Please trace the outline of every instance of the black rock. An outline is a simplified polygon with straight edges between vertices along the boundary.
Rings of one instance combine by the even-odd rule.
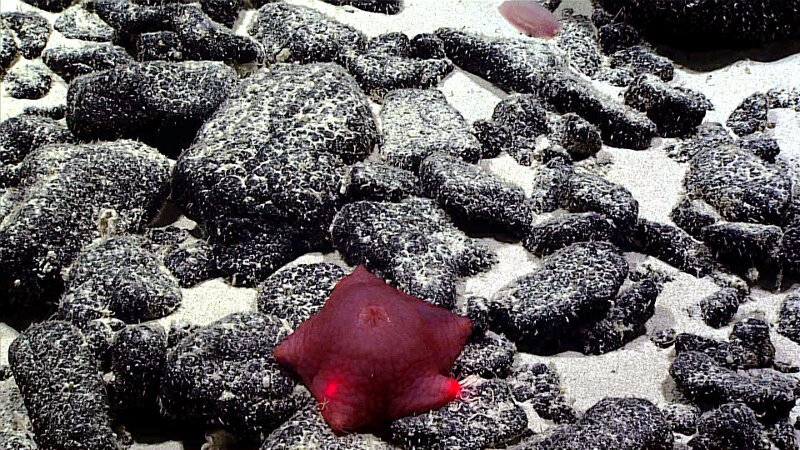
[[[39,448],[69,448],[78,446],[101,449],[117,449],[116,437],[112,429],[106,392],[96,360],[90,351],[80,331],[69,323],[60,321],[46,321],[34,325],[14,340],[9,348],[9,361],[17,384],[22,394],[33,428]]]
[[[577,424],[559,426],[523,445],[520,449],[531,450],[575,450],[605,448],[623,450],[672,450],[674,438],[669,423],[659,409],[647,400],[636,398],[605,398],[587,410],[584,415]]]
[[[296,383],[272,358],[273,349],[291,332],[276,318],[256,313],[241,313],[228,316],[195,331],[168,351],[165,370],[161,380],[159,399],[162,413],[165,417],[183,420],[196,420],[211,426],[223,427],[248,438],[257,438],[259,433],[270,431],[294,413],[300,405],[300,397],[295,390]]]
[[[537,96],[532,94],[513,94],[506,97],[495,106],[492,116],[492,120],[508,128],[514,138],[520,136],[529,139],[533,139],[537,136],[548,133],[548,111]]]
[[[574,173],[567,178],[561,206],[572,212],[596,212],[604,215],[613,222],[618,232],[624,232],[631,229],[636,223],[638,216],[638,202],[626,188],[606,180],[600,176],[588,173]]]
[[[548,136],[552,142],[557,144],[566,149],[572,160],[579,161],[595,155],[602,148],[602,141],[601,134],[597,127],[574,113],[569,113],[562,116],[553,116],[553,119],[548,121],[549,131]]]
[[[654,75],[642,74],[637,77],[624,94],[626,104],[646,113],[649,118],[656,124],[660,135],[668,137],[685,136],[692,132],[702,121],[705,116],[706,110],[705,98],[700,94],[687,90],[681,90],[672,87]]]
[[[668,156],[679,162],[685,162],[690,160],[699,153],[707,149],[736,143],[734,136],[721,123],[715,122],[703,122],[696,128],[693,135],[666,146],[665,147]]]
[[[478,272],[494,264],[495,257],[484,245],[466,236],[452,225],[443,211],[439,209],[433,201],[412,197],[398,203],[387,203],[363,201],[345,205],[336,216],[331,227],[331,235],[334,246],[351,265],[365,264],[369,270],[392,281],[400,289],[409,294],[447,308],[452,308],[455,303],[455,282],[457,277]]]
[[[110,42],[116,38],[116,33],[113,27],[107,24],[94,13],[90,11],[82,5],[70,9],[64,13],[58,16],[54,23],[54,29],[58,31],[66,38],[100,42]]]
[[[681,270],[701,278],[711,273],[716,265],[708,248],[701,242],[696,240],[686,232],[670,225],[639,218],[637,221],[632,233],[623,237],[633,250],[642,253],[655,257]]]
[[[587,213],[577,213],[559,214],[543,221],[532,223],[522,243],[525,248],[538,256],[545,256],[570,245],[580,242],[607,241],[612,239],[613,226],[607,218],[600,214],[591,212]]]
[[[88,44],[76,47],[56,47],[50,48],[43,52],[42,60],[51,70],[68,82],[79,76],[94,72],[117,68],[134,62],[133,58],[121,47],[110,44]]]
[[[260,71],[243,80],[226,101],[205,124],[190,147],[179,158],[173,183],[175,201],[188,216],[200,222],[214,221],[220,218],[244,218],[258,222],[287,221],[295,228],[325,233],[340,202],[344,164],[363,159],[372,151],[377,138],[376,125],[366,98],[350,75],[342,67],[331,64],[293,65],[281,64]]]
[[[5,72],[17,58],[18,52],[18,46],[15,37],[15,32],[9,28],[6,27],[4,23],[0,22],[0,80],[4,77]]]
[[[396,14],[400,12],[402,4],[401,0],[322,0],[335,5],[349,5],[366,11],[378,13],[391,14]]]
[[[180,246],[166,254],[164,258],[164,264],[177,279],[180,286],[186,288],[191,287],[199,283],[222,275],[217,267],[213,252],[214,247],[205,241],[197,240]]]
[[[24,158],[34,150],[47,144],[60,143],[70,143],[76,140],[66,126],[59,122],[50,118],[30,115],[20,115],[8,119],[0,123],[0,187],[17,185],[20,177],[19,168]]]
[[[179,35],[172,31],[157,31],[153,32],[139,34],[135,39],[135,47],[137,60],[142,61],[183,61],[187,59],[187,52]]]
[[[458,313],[461,315],[468,317],[472,322],[472,332],[471,336],[481,336],[488,330],[491,318],[491,311],[488,305],[488,300],[484,297],[472,296],[467,298],[464,310]]]
[[[573,334],[581,327],[597,321],[608,311],[614,298],[628,273],[628,265],[614,246],[605,242],[576,243],[556,252],[545,259],[541,268],[512,282],[497,293],[490,305],[492,312],[492,328],[504,333],[524,351],[542,354],[554,354],[570,346]]]
[[[625,23],[609,23],[598,28],[598,39],[603,52],[610,55],[616,52],[627,48],[636,46],[641,44],[643,40],[639,32],[631,26]]]
[[[781,420],[768,427],[766,431],[771,441],[774,443],[778,450],[796,450],[800,445],[800,440],[796,435],[794,429],[788,420]]]
[[[27,3],[47,11],[56,13],[62,11],[71,5],[76,0],[21,0]]]
[[[458,448],[464,450],[476,450],[491,447],[498,447],[521,436],[527,427],[527,418],[523,409],[515,403],[508,386],[503,379],[479,380],[477,386],[472,387],[463,395],[471,401],[458,400],[450,403],[440,409],[394,421],[389,428],[390,440],[405,448],[423,448],[433,450],[440,450]]]
[[[87,345],[99,364],[100,369],[103,373],[109,371],[111,367],[109,350],[112,344],[115,334],[115,330],[119,330],[118,325],[121,322],[114,319],[110,320],[106,319],[99,319],[90,321],[82,326],[81,330],[86,341]],[[121,323],[123,329],[126,325]]]
[[[158,325],[132,325],[124,328],[117,334],[109,350],[113,377],[108,385],[111,408],[116,412],[155,407],[161,377],[165,368],[167,352],[167,344],[166,335],[163,328]]]
[[[335,435],[320,413],[317,402],[309,398],[304,401],[302,407],[282,424],[268,435],[261,446],[261,450],[300,450],[305,449],[312,445],[324,450],[394,450],[398,448],[371,435],[364,433],[354,433],[341,436]]]
[[[458,379],[473,375],[483,378],[504,378],[509,375],[516,351],[516,346],[503,335],[489,332],[483,335],[471,337],[460,353],[451,370],[453,375]]]
[[[365,92],[377,101],[381,101],[387,92],[397,89],[410,88],[416,88],[425,89],[435,85],[453,70],[453,64],[445,58],[429,59],[411,58],[411,44],[406,34],[394,32],[381,35],[371,39],[366,45],[366,53],[362,53],[356,49],[350,49],[340,52],[336,60],[347,68]]]
[[[794,224],[785,229],[782,238],[780,252],[785,265],[789,272],[797,274],[800,274],[800,223],[794,223]]]
[[[723,342],[690,334],[682,333],[676,337],[675,349],[676,353],[691,351],[702,352],[712,357],[718,365],[734,369],[765,368],[773,366],[775,349],[769,338],[769,325],[765,322],[755,319],[748,319],[735,324],[729,342]]]
[[[580,72],[591,78],[595,78],[601,66],[602,56],[597,40],[597,33],[589,17],[565,12],[561,20],[561,29],[553,42],[563,50],[570,65]]]
[[[248,36],[237,35],[230,29],[213,21],[198,7],[179,3],[172,3],[153,5],[138,5],[128,0],[94,0],[94,11],[128,41],[135,42],[135,35],[146,32],[167,31],[176,33],[180,40],[186,60],[209,60],[240,64],[259,62],[264,59],[263,51],[259,44]]]
[[[171,349],[180,343],[184,339],[190,336],[203,327],[180,320],[178,321],[172,321],[169,329],[167,333],[167,348]]]
[[[380,150],[381,154],[387,163],[400,168],[416,172],[423,159],[436,151],[455,156],[469,162],[477,162],[481,155],[482,149],[480,142],[470,133],[468,125],[461,114],[448,103],[444,95],[439,90],[401,89],[386,94],[385,103],[380,114],[382,125],[383,140]]]
[[[189,144],[200,127],[226,98],[234,87],[237,78],[234,70],[221,63],[211,62],[188,62],[182,63],[151,62],[126,65],[81,77],[70,83],[67,95],[67,122],[72,132],[81,139],[99,139],[136,138],[171,153]]]
[[[579,349],[586,354],[603,354],[618,349],[646,332],[645,323],[654,315],[656,299],[661,291],[653,280],[645,279],[632,285],[618,294],[611,307],[602,319],[578,332]]]
[[[412,38],[410,41],[410,52],[413,57],[423,59],[438,59],[445,58],[446,54],[443,42],[434,33],[420,33]]]
[[[552,212],[564,206],[565,200],[564,198],[568,188],[568,183],[574,172],[572,167],[567,163],[557,158],[542,166],[534,177],[533,184],[533,191],[531,195],[530,205],[533,211],[540,214],[548,212]]]
[[[81,327],[90,320],[112,317],[128,323],[135,323],[165,317],[179,307],[182,299],[181,291],[176,281],[160,269],[162,263],[158,257],[146,248],[147,242],[136,236],[119,236],[98,241],[87,247],[79,254],[68,272],[65,292],[59,302],[58,317]]]
[[[745,371],[737,371],[723,367],[715,362],[712,357],[700,352],[689,351],[678,354],[672,364],[670,372],[679,389],[691,399],[706,404],[719,404],[729,402],[743,402],[760,414],[766,414],[767,418],[772,417],[784,417],[794,406],[796,399],[800,397],[797,378],[771,369],[753,369]]]
[[[671,212],[670,217],[675,224],[687,232],[696,239],[701,240],[703,236],[703,228],[723,220],[716,209],[701,199],[694,199],[682,198]]]
[[[622,49],[612,54],[610,64],[612,68],[626,68],[632,71],[635,75],[648,74],[654,75],[666,82],[671,81],[674,77],[674,64],[667,58],[657,55],[644,46],[638,45],[631,47]]]
[[[731,321],[738,310],[741,300],[741,295],[735,288],[724,288],[704,298],[700,302],[700,307],[703,320],[710,326],[717,328],[727,325]]]
[[[748,97],[732,112],[727,121],[726,124],[731,130],[739,136],[744,136],[749,135],[758,131],[764,131],[768,123],[768,113],[769,109],[767,96],[762,93],[755,93]]]
[[[172,225],[164,227],[151,227],[146,229],[143,234],[147,238],[148,248],[153,252],[159,255],[163,255],[170,252],[180,245],[185,243],[189,240],[190,236],[190,230]],[[194,228],[191,232],[197,231]]]
[[[244,0],[201,0],[200,2],[202,10],[214,21],[232,28],[244,7]]]
[[[448,57],[463,69],[485,78],[508,91],[536,93],[561,113],[575,112],[601,129],[604,141],[614,146],[638,149],[647,148],[656,131],[655,125],[647,118],[607,98],[567,70],[565,63],[548,44],[534,40],[508,39],[492,39],[444,28],[435,33],[444,43]]]
[[[778,332],[792,340],[800,344],[800,294],[794,293],[785,298],[781,308],[778,323]]]
[[[47,117],[56,120],[60,120],[64,118],[66,114],[66,103],[49,106],[29,106],[24,109],[23,112],[24,115],[32,115],[36,116]]]
[[[54,144],[36,150],[24,159],[20,167],[21,181],[17,199],[11,211],[0,227],[0,287],[1,297],[39,304],[57,298],[62,285],[61,270],[70,264],[84,245],[107,233],[122,234],[139,232],[157,214],[169,191],[170,167],[168,160],[153,149],[137,142],[123,141],[76,145]],[[97,184],[97,176],[115,174],[101,184]]]
[[[521,363],[513,367],[512,372],[508,379],[508,383],[516,400],[520,402],[528,402],[540,417],[560,424],[577,422],[578,414],[568,403],[563,394],[558,374],[543,363]]]
[[[675,344],[677,336],[676,330],[672,328],[671,328],[654,331],[650,337],[651,342],[655,345],[660,348],[668,348]]]
[[[765,161],[770,163],[774,163],[776,157],[781,151],[779,144],[775,138],[767,137],[759,133],[754,133],[754,134],[746,136],[738,141],[739,146],[744,149],[752,152]]]
[[[254,287],[265,280],[278,269],[289,262],[312,249],[313,245],[322,245],[318,242],[313,243],[309,240],[319,238],[300,233],[289,225],[262,224],[258,222],[250,221],[229,220],[217,223],[210,231],[211,235],[209,241],[213,247],[212,254],[219,276],[227,277],[234,286]]]
[[[684,180],[684,185],[690,198],[701,198],[716,209],[723,218],[732,221],[762,223],[779,223],[787,209],[791,196],[791,179],[782,166],[767,163],[750,152],[731,145],[721,145],[698,152],[690,161],[690,167]]]
[[[591,17],[592,22],[597,29],[605,25],[616,22],[617,17],[616,17],[598,5],[594,5],[593,11]]]
[[[737,402],[723,404],[717,408],[702,415],[697,422],[698,435],[689,442],[689,447],[693,450],[766,450],[771,448],[765,439],[763,426],[759,423],[757,415],[745,404]]]
[[[7,28],[14,31],[18,39],[18,46],[19,52],[25,59],[34,59],[40,56],[48,41],[51,31],[50,26],[46,19],[39,14],[34,12],[18,12],[4,12],[0,13],[0,24],[3,28]]]
[[[718,258],[727,263],[738,273],[745,274],[751,281],[762,280],[768,280],[775,276],[781,260],[780,249],[783,233],[779,227],[772,225],[727,222],[710,225],[703,229],[702,234],[705,242]],[[750,268],[755,268],[758,273],[751,273]]]
[[[259,311],[285,321],[288,327],[294,331],[300,324],[319,312],[329,297],[335,285],[349,273],[338,265],[327,263],[316,264],[303,264],[281,270],[268,277],[261,286],[257,300]]]
[[[17,64],[6,74],[5,82],[6,84],[5,89],[9,96],[19,99],[39,99],[45,96],[50,90],[52,83],[52,72],[43,63],[35,62],[37,63]]]
[[[520,187],[512,185],[475,165],[463,161],[457,157],[442,153],[435,152],[424,159],[418,168],[421,186],[425,195],[435,199],[440,207],[447,212],[454,222],[465,227],[483,229],[493,232],[506,231],[514,235],[522,234],[529,217],[524,191]]]
[[[632,83],[636,76],[631,69],[624,67],[617,67],[615,68],[610,68],[605,70],[600,73],[597,79],[617,87],[627,87]]]
[[[700,409],[695,406],[675,403],[665,405],[659,408],[669,423],[671,428],[674,433],[678,433],[690,436],[695,434],[697,430],[697,422],[701,414]]]
[[[295,62],[302,63],[334,61],[338,56],[348,50],[358,51],[365,49],[367,38],[363,33],[350,26],[341,23],[312,8],[279,2],[268,3],[258,9],[258,17],[249,28],[249,33],[263,45],[267,59],[278,62]]]
[[[370,162],[359,162],[352,165],[343,179],[343,192],[348,202],[363,200],[388,201],[397,202],[410,196],[420,195],[421,191],[418,177],[412,172],[394,167],[383,163],[370,161]]]
[[[0,427],[3,431],[0,435],[0,444],[3,448],[19,450],[34,450],[38,449],[25,405],[21,394],[15,382],[8,366],[1,367],[8,377],[0,377]]]
[[[752,2],[741,2],[734,0],[721,0],[688,4],[669,2],[655,2],[648,0],[601,0],[598,4],[614,15],[619,14],[627,21],[633,24],[645,34],[665,43],[693,50],[715,47],[729,48],[736,45],[749,45],[790,38],[800,35],[800,30],[796,27],[797,3],[771,0]]]

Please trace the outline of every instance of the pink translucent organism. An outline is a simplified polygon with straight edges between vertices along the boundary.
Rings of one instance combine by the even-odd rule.
[[[511,0],[503,2],[498,9],[501,15],[516,28],[527,35],[533,37],[549,39],[555,36],[561,28],[561,25],[552,12],[533,0]]]

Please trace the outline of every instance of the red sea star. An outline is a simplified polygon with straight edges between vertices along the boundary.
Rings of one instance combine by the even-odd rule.
[[[323,417],[335,432],[379,427],[397,418],[441,407],[460,395],[461,385],[447,375],[472,330],[471,321],[399,291],[359,266],[352,274],[338,282],[321,311],[303,323],[275,349],[274,356],[279,363],[294,370],[320,403]]]

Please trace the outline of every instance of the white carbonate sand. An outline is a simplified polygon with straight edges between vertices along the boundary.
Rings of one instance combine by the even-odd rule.
[[[601,356],[586,356],[572,352],[546,357],[519,353],[517,359],[549,363],[560,374],[565,394],[581,412],[606,396],[637,396],[662,404],[673,399],[673,383],[667,371],[675,351],[656,348],[645,335],[618,350]],[[336,7],[317,0],[290,0],[295,3],[314,7],[372,36],[391,31],[403,31],[411,36],[445,26],[459,28],[494,36],[518,36],[517,32],[495,11],[502,0],[406,0],[404,10],[395,16],[368,13],[349,7]],[[610,180],[627,188],[639,202],[641,217],[670,224],[669,213],[680,197],[682,179],[688,165],[669,159],[662,148],[671,141],[658,139],[649,150],[637,151],[605,147],[601,154],[605,164],[581,163],[588,170],[597,170]],[[721,68],[705,72],[692,72],[678,67],[674,84],[697,90],[706,95],[716,107],[705,120],[723,122],[747,95],[777,87],[790,87],[800,72],[799,54],[768,62],[741,60]],[[732,326],[715,330],[705,325],[697,315],[697,301],[718,289],[710,280],[694,278],[652,258],[630,253],[627,257],[632,266],[646,264],[670,274],[675,279],[666,285],[657,302],[655,315],[647,324],[647,333],[668,328],[720,339],[726,339]],[[174,315],[158,321],[166,325],[175,320],[203,325],[233,312],[255,310],[257,290],[231,287],[220,280],[211,280],[184,291],[183,305]],[[505,284],[539,266],[541,261],[517,244],[502,243],[487,238],[486,242],[496,251],[499,261],[490,271],[464,280],[459,286],[460,301],[471,295],[490,297]],[[490,117],[495,106],[506,94],[485,81],[458,69],[438,87],[469,122]],[[769,115],[775,123],[772,131],[782,147],[782,157],[792,163],[793,170],[800,168],[800,115],[795,111],[779,110]],[[536,167],[522,167],[506,154],[496,159],[482,161],[481,166],[530,193]],[[763,318],[774,324],[785,293],[770,293],[755,289],[750,302],[741,306],[735,320],[753,317]],[[37,101],[20,101],[1,95],[0,119],[17,115],[28,105],[56,105],[64,102],[67,87],[58,77],[49,96]],[[777,350],[776,360],[800,365],[800,346],[772,331],[772,338]],[[326,261],[344,264],[338,254],[317,254],[304,255],[292,264]],[[16,333],[0,324],[0,365],[6,362],[6,347]],[[538,432],[552,426],[550,422],[538,418],[528,405],[524,405],[529,416],[531,429]],[[569,7],[584,15],[590,13],[589,0],[565,0],[561,9]],[[2,11],[35,9],[16,0],[0,0]],[[171,442],[155,445],[136,444],[133,448],[171,450],[183,448],[180,443]],[[47,46],[80,45],[80,41],[65,39],[55,31]],[[255,14],[248,11],[237,23],[236,32],[243,35]],[[607,86],[597,86],[620,101],[620,89]],[[44,13],[52,23],[56,15]]]

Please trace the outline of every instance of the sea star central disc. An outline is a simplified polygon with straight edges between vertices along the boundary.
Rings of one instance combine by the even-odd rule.
[[[319,313],[301,324],[274,352],[277,361],[296,372],[320,404],[323,416],[334,431],[339,432],[378,427],[398,418],[440,407],[459,396],[460,388],[458,382],[447,375],[472,330],[471,321],[399,291],[359,266],[352,274],[338,282],[326,303]]]

